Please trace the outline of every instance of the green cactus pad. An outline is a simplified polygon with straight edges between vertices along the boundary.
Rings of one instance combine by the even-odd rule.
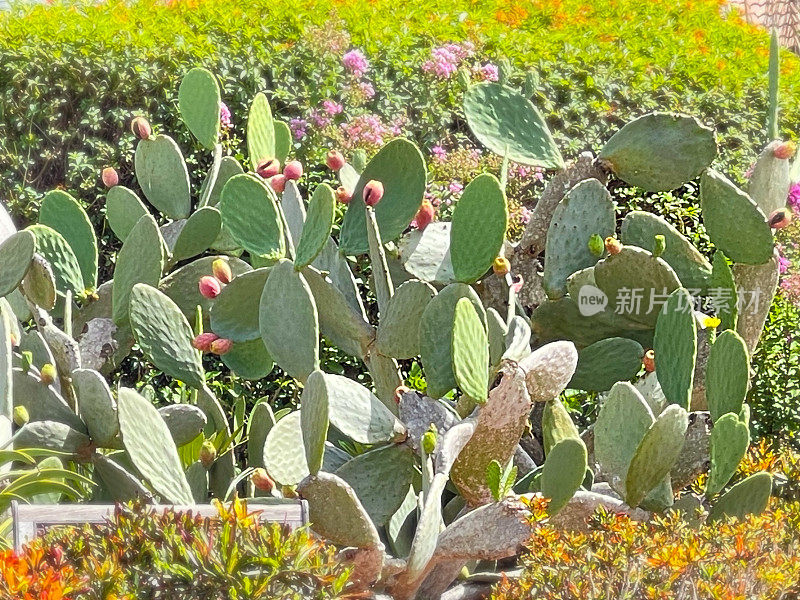
[[[513,161],[518,163],[550,169],[561,169],[564,165],[561,155],[541,113],[528,99],[519,93],[502,85],[491,83],[481,83],[469,87],[465,94],[463,105],[469,127],[478,140],[492,151]]]
[[[12,384],[14,392],[14,406],[24,406],[27,410],[31,421],[44,421],[48,420],[62,423],[81,433],[86,433],[86,427],[83,422],[70,408],[62,397],[53,386],[43,384],[39,377],[31,371],[27,373],[15,368],[12,375]]]
[[[542,431],[545,455],[547,455],[558,442],[567,439],[580,439],[580,435],[568,412],[560,400],[555,399],[546,402],[542,418]]]
[[[541,476],[541,492],[544,497],[549,499],[548,514],[552,515],[557,514],[567,504],[574,494],[581,486],[585,477],[587,468],[587,448],[581,439],[567,438],[556,443],[551,449],[545,461]]]
[[[783,142],[776,140],[767,145],[759,156],[753,167],[752,172],[748,180],[747,192],[766,216],[777,210],[786,207],[787,199],[791,181],[791,161],[787,159],[782,159],[775,156],[775,151]]]
[[[210,311],[211,330],[218,336],[230,339],[235,342],[244,342],[260,337],[259,320],[259,302],[266,282],[270,272],[270,268],[260,268],[237,276],[223,288],[220,294],[215,298]]]
[[[124,242],[130,232],[142,216],[149,212],[135,192],[124,186],[115,186],[108,191],[106,199],[106,218],[112,230],[119,240]]]
[[[328,374],[324,374],[323,381],[327,392],[330,421],[336,429],[354,441],[363,444],[371,444],[398,441],[404,438],[405,428],[374,394],[357,382],[343,376]]]
[[[554,211],[547,234],[545,253],[545,263],[543,285],[548,296],[557,298],[563,296],[567,290],[567,280],[569,276],[579,270],[593,266],[598,261],[598,256],[592,253],[587,245],[590,237],[595,234],[605,238],[614,234],[616,225],[614,206],[609,193],[605,186],[596,179],[587,179],[580,182],[567,192]]]
[[[336,200],[333,190],[326,184],[322,184],[316,187],[309,202],[307,217],[296,248],[295,267],[298,271],[310,264],[322,250],[329,239],[334,221]]]
[[[205,298],[199,293],[198,284],[201,277],[212,274],[212,264],[214,260],[221,259],[226,260],[231,269],[234,278],[253,270],[249,264],[237,258],[217,255],[200,258],[172,272],[161,281],[159,288],[177,304],[188,320],[194,321],[198,304],[202,309],[203,314],[207,317],[215,300]]]
[[[207,206],[199,209],[191,215],[182,228],[172,249],[172,259],[174,263],[199,255],[210,247],[219,236],[222,224],[220,212],[215,208]]]
[[[677,114],[656,112],[634,119],[613,135],[601,150],[599,158],[609,165],[616,176],[628,183],[652,192],[673,190],[698,177],[717,155],[717,147],[713,130],[703,125],[695,118]]]
[[[715,297],[717,315],[720,320],[719,331],[731,329],[736,330],[738,319],[738,306],[737,287],[732,270],[723,252],[717,251],[714,255],[711,281],[709,287],[709,293]]]
[[[54,421],[37,421],[28,423],[18,430],[14,437],[14,446],[18,449],[39,448],[72,454],[86,448],[90,443],[89,437],[85,434],[71,428],[66,424]]]
[[[749,427],[739,419],[738,414],[728,413],[716,419],[711,433],[710,444],[711,465],[706,487],[706,496],[711,497],[723,489],[737,471],[739,464],[747,452],[750,442]]]
[[[665,409],[648,430],[632,457],[626,476],[626,488],[624,499],[629,506],[634,507],[644,500],[648,493],[661,483],[671,470],[683,449],[688,422],[688,412],[679,406],[671,405]]]
[[[202,464],[199,460],[193,463],[186,469],[185,474],[196,503],[201,504],[208,502],[209,482],[209,472]]]
[[[492,368],[496,368],[500,362],[506,349],[506,337],[507,329],[505,321],[493,307],[487,310],[487,335],[489,347],[490,365]]]
[[[633,246],[624,246],[617,255],[612,255],[597,263],[594,270],[597,287],[605,293],[608,298],[607,312],[615,312],[624,318],[653,327],[659,315],[657,303],[651,304],[651,300],[663,300],[666,296],[681,286],[680,281],[672,268],[661,258],[655,257],[649,252]],[[641,300],[638,304],[634,299],[634,294],[638,289]]]
[[[279,204],[284,221],[286,242],[291,255],[295,256],[297,245],[301,237],[307,216],[306,211],[306,204],[300,191],[295,181],[286,181],[285,188],[279,198]],[[327,238],[322,245],[323,249],[328,242]]]
[[[36,253],[40,255],[49,263],[55,277],[57,290],[63,294],[69,289],[74,295],[80,294],[85,288],[80,265],[70,245],[62,235],[48,226],[37,224],[26,229],[35,236]]]
[[[307,465],[311,474],[316,475],[322,468],[329,425],[329,415],[328,396],[324,373],[320,371],[315,371],[308,376],[300,399],[301,427]]]
[[[241,165],[234,157],[228,156],[223,156],[220,162],[219,168],[213,189],[209,193],[206,205],[208,206],[215,207],[219,204],[222,191],[227,181],[236,175],[243,174],[244,170]],[[200,190],[200,196],[203,197],[209,184],[211,172],[210,171],[203,183]]]
[[[219,206],[224,226],[238,244],[253,255],[268,260],[274,260],[284,257],[286,249],[282,223],[274,191],[259,178],[253,175],[243,174],[235,176],[228,180],[223,189]]]
[[[750,363],[745,341],[735,331],[726,330],[717,337],[710,349],[706,370],[706,399],[713,422],[727,413],[739,414],[748,391]]]
[[[96,471],[104,485],[105,490],[115,502],[127,502],[133,499],[141,499],[152,503],[152,493],[138,479],[112,458],[102,454],[95,454],[92,461]]]
[[[374,338],[374,329],[367,321],[363,309],[355,309],[352,304],[331,280],[312,267],[306,267],[303,271],[303,275],[314,297],[315,303],[319,311],[320,330],[322,335],[342,351],[350,355],[363,358],[366,349]]]
[[[385,313],[387,304],[394,292],[394,286],[387,262],[386,252],[380,234],[374,210],[370,208],[366,208],[366,215],[369,249],[369,256],[372,267],[371,285],[376,297],[379,317]]]
[[[276,423],[275,416],[269,404],[268,400],[263,399],[257,402],[250,414],[247,425],[247,464],[256,468],[260,467],[264,468],[264,448],[268,433]]]
[[[190,488],[183,471],[176,447],[168,428],[158,411],[150,402],[131,389],[121,387],[118,393],[118,409],[120,430],[124,447],[135,467],[157,492],[168,502],[179,504],[193,504],[194,500]]]
[[[304,479],[298,487],[298,492],[309,504],[309,520],[313,523],[314,531],[332,543],[344,546],[363,548],[380,547],[380,539],[377,531],[355,492],[345,481],[335,475],[327,473],[320,473]]]
[[[420,343],[420,353],[428,387],[428,393],[431,397],[438,398],[457,386],[452,366],[452,349],[451,344],[455,307],[459,299],[468,298],[473,304],[482,323],[486,321],[485,313],[479,297],[471,287],[462,283],[455,283],[446,287],[430,301],[423,312],[419,327]]]
[[[702,212],[702,219],[711,240],[715,246],[734,262],[755,265],[763,264],[772,257],[774,245],[773,236],[765,215],[752,199],[721,174],[710,169],[701,177],[700,194],[700,204]]]
[[[182,446],[196,439],[204,429],[207,423],[207,418],[205,414],[199,407],[189,404],[171,404],[158,409],[159,413],[166,424],[177,447]]]
[[[38,254],[34,254],[30,267],[22,282],[22,289],[26,298],[40,307],[48,311],[53,309],[57,300],[57,294],[55,276],[48,262]]]
[[[419,354],[420,344],[419,329],[423,312],[436,293],[432,285],[416,280],[408,280],[398,287],[390,300],[377,328],[377,348],[380,353],[392,357],[402,359],[413,358]]]
[[[77,399],[78,409],[83,420],[94,443],[101,447],[108,447],[117,436],[119,429],[116,402],[104,377],[96,371],[89,369],[79,369],[72,372],[71,376]]]
[[[458,301],[455,308],[451,351],[453,371],[457,385],[463,394],[472,402],[483,404],[487,398],[489,358],[488,340],[485,325],[481,320],[471,301],[465,297],[461,297]]]
[[[138,282],[154,286],[159,284],[163,267],[163,241],[158,226],[152,216],[146,214],[137,223],[131,231],[118,254],[114,272],[114,281],[112,297],[112,314],[115,324],[124,326],[128,321],[131,290]]]
[[[272,113],[267,98],[263,93],[259,92],[254,98],[249,110],[247,121],[247,133],[246,131],[248,154],[251,170],[255,171],[259,162],[263,159],[268,159],[276,157],[276,147],[275,130]]]
[[[357,314],[365,314],[364,306],[360,294],[359,289],[348,261],[339,251],[338,247],[332,237],[312,264],[315,269],[327,273],[331,283],[335,286],[342,296]]]
[[[708,287],[712,271],[712,266],[687,238],[660,216],[641,211],[633,211],[628,213],[622,223],[621,238],[624,244],[636,246],[652,252],[654,245],[654,239],[656,235],[663,235],[665,239],[665,249],[660,257],[670,265],[679,278],[683,286],[689,289],[697,289],[702,290]]]
[[[166,374],[196,388],[202,388],[205,382],[205,376],[200,355],[192,346],[193,333],[189,324],[177,305],[167,296],[155,288],[145,284],[135,284],[130,297],[130,322],[135,337],[141,349],[154,365]]]
[[[158,135],[153,138],[140,140],[137,146],[135,156],[135,169],[137,181],[145,197],[155,208],[172,219],[183,219],[188,217],[191,209],[191,191],[188,171],[180,149],[173,139],[165,135]]]
[[[708,519],[711,522],[732,517],[742,519],[751,514],[760,514],[767,508],[772,489],[772,475],[766,472],[758,472],[739,482],[718,499],[710,511]]]
[[[203,412],[207,418],[207,426],[205,429],[207,436],[217,433],[225,432],[226,435],[230,435],[230,431],[225,410],[222,407],[219,401],[211,390],[206,386],[197,390],[196,400],[196,404]]]
[[[394,513],[400,508],[407,494],[409,487],[417,476],[415,452],[407,445],[391,445],[372,450],[353,458],[338,469],[335,474],[351,486],[375,525],[380,526],[386,524]]]
[[[281,418],[268,432],[263,449],[263,463],[270,476],[282,485],[296,485],[309,475],[309,469],[306,460],[303,439],[300,411],[295,411]]]
[[[625,338],[614,337],[596,342],[580,351],[576,370],[567,388],[599,392],[610,390],[616,382],[629,380],[636,376],[642,365],[642,359],[644,355],[644,349],[637,341]]]
[[[404,268],[413,276],[423,281],[442,285],[446,285],[455,281],[451,259],[450,248],[451,222],[442,221],[431,223],[423,230],[416,229],[410,232],[401,239],[399,246],[400,261]]]
[[[259,309],[260,332],[266,348],[277,364],[291,376],[303,381],[315,370],[319,368],[319,323],[317,310],[312,293],[303,275],[295,271],[291,261],[281,260],[271,271],[262,292]]]
[[[221,356],[222,362],[239,377],[248,380],[256,381],[267,376],[274,369],[274,362],[265,347],[262,338],[258,338],[242,342],[235,342],[229,352]]]
[[[0,297],[4,297],[11,293],[21,282],[25,276],[31,264],[36,246],[36,237],[31,231],[21,231],[13,234],[0,244],[0,264],[4,265],[0,273]]]
[[[596,460],[612,488],[620,494],[625,494],[625,484],[630,463],[640,443],[655,420],[653,414],[644,398],[630,383],[620,382],[614,385],[599,412],[594,430],[594,451]]]
[[[94,230],[87,214],[78,202],[69,194],[60,190],[53,190],[45,195],[42,201],[39,216],[39,223],[48,226],[61,234],[70,246],[79,264],[85,288],[96,288],[97,282],[98,248]]]
[[[274,121],[273,123],[275,142],[275,157],[284,164],[292,147],[293,139],[289,125],[282,121]]]
[[[661,310],[656,326],[653,345],[657,378],[667,401],[688,410],[690,405],[693,387],[697,349],[697,327],[693,311],[692,299],[687,290],[680,288],[671,294]]]
[[[503,245],[508,224],[508,210],[504,193],[498,180],[492,174],[482,174],[475,178],[465,187],[453,213],[450,240],[451,260],[455,279],[464,283],[473,283],[482,277],[492,266],[493,261],[499,254]]]
[[[11,319],[15,318],[8,307],[7,303],[0,303],[0,416],[10,419],[13,417],[13,396],[12,367],[14,358],[11,341],[12,331]]]
[[[219,86],[213,74],[204,68],[193,68],[184,75],[179,88],[178,96],[179,108],[182,119],[190,131],[205,148],[212,150],[217,143],[220,131],[220,107],[221,99]]]
[[[405,230],[418,211],[422,201],[426,183],[426,169],[424,159],[418,147],[406,139],[398,138],[386,144],[370,161],[361,175],[341,225],[340,248],[345,255],[356,255],[366,253],[369,249],[363,193],[364,186],[372,179],[383,183],[385,192],[380,202],[375,207],[375,213],[383,243],[394,240]]]

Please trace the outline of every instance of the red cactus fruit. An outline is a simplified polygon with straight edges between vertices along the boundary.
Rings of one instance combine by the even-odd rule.
[[[212,273],[221,283],[226,284],[230,283],[233,277],[231,269],[227,261],[221,258],[213,261],[212,264]]]
[[[268,179],[280,173],[280,161],[275,158],[267,158],[259,161],[256,168],[256,173],[264,179]]]
[[[298,180],[302,177],[303,173],[303,167],[301,162],[296,160],[287,162],[284,168],[283,174],[287,180]]]
[[[395,389],[394,394],[394,399],[397,404],[399,404],[402,397],[405,393],[412,391],[410,388],[404,385],[400,385]]]
[[[275,483],[269,476],[266,470],[262,468],[256,468],[251,475],[250,479],[256,489],[269,493],[274,489]]]
[[[365,186],[363,190],[363,197],[364,201],[367,206],[374,207],[382,198],[384,194],[384,187],[381,181],[374,180],[370,180]]]
[[[794,155],[796,151],[797,147],[794,141],[790,141],[780,143],[774,150],[773,153],[776,158],[781,159],[791,159]]]
[[[212,276],[203,276],[199,281],[198,286],[200,294],[205,298],[212,299],[219,295],[221,291],[221,286],[219,280]]]
[[[611,255],[615,255],[620,253],[622,249],[622,243],[618,240],[612,236],[608,236],[604,242],[606,251]]]
[[[144,140],[149,139],[152,134],[152,130],[150,124],[144,117],[138,116],[131,121],[131,132],[139,139]]]
[[[105,187],[110,188],[118,185],[119,181],[119,177],[117,171],[112,167],[107,167],[102,170],[101,174],[101,178],[103,183]]]
[[[328,168],[334,171],[339,171],[346,163],[345,159],[341,152],[337,150],[332,150],[327,153],[326,160],[326,164]]]
[[[655,371],[655,359],[654,350],[649,349],[645,354],[642,360],[643,365],[646,372],[651,373]]]
[[[287,179],[285,175],[279,174],[274,176],[269,179],[269,183],[270,185],[276,193],[280,194],[284,191]]]
[[[415,217],[417,228],[421,231],[425,229],[435,218],[435,209],[429,200],[424,199]]]
[[[336,193],[337,201],[345,205],[349,204],[352,197],[352,193],[348,192],[346,188],[342,186],[337,188]]]
[[[211,349],[211,344],[219,338],[216,334],[210,332],[206,332],[198,335],[193,339],[192,343],[193,347],[202,352],[209,352]]]
[[[499,276],[504,276],[510,272],[510,262],[505,257],[499,256],[494,259],[492,267],[494,273]]]
[[[778,209],[771,213],[768,220],[770,227],[774,229],[781,229],[789,225],[792,220],[792,212],[786,209]]]
[[[218,338],[211,343],[210,348],[211,352],[220,356],[228,353],[232,349],[233,343],[230,339],[222,338]]]

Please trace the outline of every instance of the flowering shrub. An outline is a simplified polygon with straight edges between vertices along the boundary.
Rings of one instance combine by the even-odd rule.
[[[249,512],[243,502],[235,501],[229,506],[219,506],[221,519],[210,521],[189,513],[151,513],[142,506],[118,507],[113,519],[101,526],[65,527],[52,530],[31,544],[19,555],[10,552],[0,555],[0,590],[2,597],[23,600],[141,600],[167,598],[183,598],[195,600],[215,600],[223,598],[245,598],[254,600],[343,599],[352,597],[346,590],[349,573],[348,566],[335,561],[334,549],[313,538],[304,529],[289,533],[279,524],[258,524],[255,511]]]
[[[496,588],[491,600],[621,600],[658,599],[669,600],[701,598],[712,600],[795,600],[800,592],[800,503],[794,503],[739,522],[716,523],[695,528],[680,516],[672,515],[646,523],[635,522],[624,516],[598,512],[590,523],[590,530],[584,534],[552,530],[545,522],[536,524],[523,561],[524,571],[520,581],[503,581]]]

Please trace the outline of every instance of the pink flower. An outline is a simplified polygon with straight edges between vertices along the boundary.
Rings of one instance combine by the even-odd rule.
[[[491,63],[486,63],[478,69],[477,73],[480,79],[484,81],[498,81],[499,77],[498,67]]]
[[[369,70],[369,64],[364,55],[360,50],[354,49],[343,55],[342,60],[344,67],[357,77],[364,75]]]
[[[437,47],[432,50],[430,59],[426,60],[422,65],[422,70],[427,73],[432,74],[441,79],[448,79],[457,72],[461,61],[459,57],[446,47]]]
[[[290,120],[289,126],[294,138],[298,140],[303,138],[307,133],[308,122],[304,119],[300,118],[294,118]]]
[[[457,181],[454,181],[450,183],[448,187],[449,191],[453,194],[457,194],[461,193],[463,189],[463,185]]]
[[[795,213],[800,213],[800,183],[796,183],[790,188],[787,200],[788,205],[792,208]]]
[[[224,102],[220,102],[219,109],[220,107],[220,120],[222,128],[228,129],[232,127],[231,113],[228,107]]]
[[[787,277],[782,280],[780,286],[783,292],[788,298],[794,302],[800,301],[800,273],[796,273]]]
[[[527,207],[523,206],[520,210],[520,219],[522,223],[527,225],[529,222],[531,218],[531,212]]]
[[[787,272],[792,263],[789,259],[781,255],[779,258],[779,271],[782,275]]]
[[[365,82],[360,82],[358,87],[361,94],[367,99],[371,99],[375,94],[374,88],[371,83],[364,81]]]
[[[432,153],[435,160],[442,161],[446,159],[447,153],[445,149],[442,146],[438,145],[432,148]]]
[[[324,128],[328,126],[332,123],[332,119],[329,115],[322,112],[319,110],[315,109],[309,114],[309,118],[314,125],[319,128]]]
[[[380,146],[384,144],[384,138],[391,135],[391,130],[382,122],[378,116],[371,114],[363,114],[355,117],[341,126],[343,131],[351,146],[356,146],[360,144],[367,144],[373,146]]]
[[[325,100],[322,104],[325,113],[331,116],[342,113],[343,109],[342,105],[332,100]]]

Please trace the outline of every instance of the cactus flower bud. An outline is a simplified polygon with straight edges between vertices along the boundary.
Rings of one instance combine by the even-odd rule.
[[[423,449],[427,455],[431,455],[435,450],[437,442],[438,435],[438,431],[435,425],[431,424],[431,427],[422,435],[421,445]]]
[[[381,181],[374,180],[370,180],[365,186],[363,190],[363,200],[367,206],[374,207],[380,201],[384,194],[384,187]]]
[[[287,180],[298,180],[302,177],[303,173],[303,167],[301,162],[296,160],[287,162],[284,168],[283,174]]]
[[[28,351],[21,351],[21,362],[20,366],[23,373],[28,373],[33,363],[33,356],[32,352]]]
[[[327,153],[326,160],[326,164],[328,168],[334,171],[339,171],[346,163],[345,159],[341,152],[337,150],[332,150]]]
[[[47,363],[42,366],[40,374],[42,384],[46,385],[50,385],[54,382],[57,375],[56,367],[51,363]]]
[[[262,468],[256,468],[251,475],[250,479],[256,489],[260,491],[269,493],[275,488],[275,483],[269,476],[266,470]]]
[[[103,183],[105,187],[110,188],[118,185],[119,181],[119,177],[117,171],[112,167],[107,167],[102,170],[101,174],[101,178]]]
[[[435,219],[435,209],[429,200],[424,199],[415,217],[417,228],[422,231]]]
[[[10,334],[10,342],[11,346],[15,348],[19,345],[19,341],[14,333]]]
[[[622,248],[621,242],[614,237],[609,235],[604,241],[605,248],[609,255],[614,255],[619,254]]]
[[[279,174],[274,176],[269,179],[269,183],[273,190],[278,194],[282,194],[285,188],[286,183],[287,179],[285,175]]]
[[[510,286],[511,291],[515,294],[518,294],[521,290],[524,284],[524,280],[522,276],[518,274],[512,277],[512,282]]]
[[[659,234],[654,236],[654,247],[652,253],[654,257],[658,257],[662,255],[666,247],[666,241],[664,235]]]
[[[783,208],[773,211],[770,215],[768,221],[771,228],[776,229],[782,229],[791,223],[792,219],[792,212]]]
[[[131,130],[138,139],[145,140],[150,138],[152,131],[150,124],[144,117],[138,116],[131,121]]]
[[[256,169],[256,173],[264,179],[268,179],[280,173],[280,161],[275,158],[268,158],[258,161]]]
[[[603,238],[598,234],[593,234],[589,239],[588,244],[588,248],[592,255],[598,257],[602,255],[605,249]]]
[[[221,286],[219,280],[212,276],[204,276],[200,278],[198,285],[199,291],[202,296],[208,299],[212,299],[219,295],[221,291]]]
[[[231,269],[228,263],[225,259],[215,259],[212,263],[212,273],[222,284],[226,284],[230,283],[233,277]]]
[[[198,335],[193,339],[192,344],[194,348],[203,352],[207,352],[211,351],[211,346],[213,342],[219,339],[217,335],[211,332],[207,332]]]
[[[233,344],[232,340],[224,338],[219,338],[211,342],[210,347],[211,352],[220,356],[228,353],[232,348]]]
[[[29,422],[30,417],[28,411],[25,406],[19,405],[13,408],[13,419],[15,424],[20,427],[24,425]]]
[[[341,204],[348,205],[352,197],[351,193],[347,191],[347,189],[343,186],[339,186],[336,191],[336,195],[337,199]]]
[[[510,263],[506,257],[499,256],[494,259],[492,266],[493,271],[496,275],[500,276],[504,276],[509,273],[511,268]]]
[[[205,440],[202,445],[199,454],[199,459],[202,465],[207,469],[211,467],[216,459],[217,455],[217,451],[213,443],[209,440]]]
[[[394,394],[394,401],[399,404],[403,395],[404,394],[410,392],[411,390],[410,388],[404,385],[400,385],[395,389]]]
[[[779,159],[791,159],[795,154],[797,147],[794,141],[788,141],[787,142],[783,142],[776,146],[773,152],[774,156]]]
[[[646,372],[651,373],[655,371],[655,359],[654,350],[649,349],[645,354],[642,360],[643,366]]]

